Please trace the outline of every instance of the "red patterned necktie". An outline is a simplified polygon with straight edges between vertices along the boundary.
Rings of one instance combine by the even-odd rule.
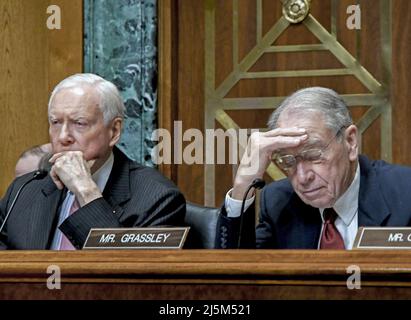
[[[62,237],[60,246],[60,250],[77,250],[62,232]],[[75,197],[72,206],[70,207],[69,216],[80,208],[79,204],[76,198]]]
[[[337,217],[337,214],[333,208],[326,208],[323,213],[324,221],[324,225],[320,243],[320,249],[345,249],[344,242],[341,235],[337,229],[334,223]]]

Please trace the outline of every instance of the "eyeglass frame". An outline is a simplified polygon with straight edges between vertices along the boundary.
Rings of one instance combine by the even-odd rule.
[[[303,151],[299,154],[295,155],[289,155],[291,154],[281,156],[277,153],[274,153],[271,158],[271,160],[275,163],[277,167],[285,173],[287,174],[296,167],[297,163],[297,159],[299,158],[304,161],[312,162],[317,161],[321,159],[324,153],[335,139],[337,138],[344,128],[345,129],[349,127],[347,126],[343,126],[338,129],[336,133],[331,140],[327,143],[325,147],[321,148],[314,148]],[[320,152],[319,158],[315,160],[305,160],[301,153],[305,153],[313,150],[319,150]],[[277,160],[285,157],[291,157],[294,159],[293,164],[290,168],[285,168],[280,165],[277,161],[279,161]]]

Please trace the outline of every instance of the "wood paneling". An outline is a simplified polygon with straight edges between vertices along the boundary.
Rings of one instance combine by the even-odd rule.
[[[411,165],[411,95],[411,73],[410,69],[411,63],[411,2],[406,0],[393,0],[393,17],[392,62],[392,96],[393,110],[393,148],[394,162],[402,164]]]
[[[411,259],[408,251],[404,250],[357,251],[331,250],[262,250],[184,250],[125,250],[115,251],[109,250],[62,252],[40,251],[30,251],[0,252],[0,299],[137,299],[141,300],[176,299],[205,299],[209,300],[232,299],[240,300],[273,299],[411,299],[410,277],[411,273]],[[58,265],[61,272],[61,290],[49,290],[46,285],[47,276],[46,271],[49,265]],[[358,266],[361,271],[361,290],[351,290],[347,288],[347,278],[353,274],[347,272],[347,268],[352,265]]]
[[[335,77],[334,76],[310,77],[283,78],[267,79],[243,79],[238,82],[227,95],[227,97],[268,97],[273,96],[273,93],[279,93],[278,96],[286,96],[299,89],[311,86],[321,86],[330,88],[336,90],[341,94],[358,93],[368,93],[368,91],[361,83],[358,79],[351,75]]]
[[[392,72],[391,81],[386,76],[390,61],[384,62],[383,48],[391,43],[382,43],[384,34],[389,30],[381,24],[385,18],[378,0],[358,0],[361,7],[361,30],[349,30],[346,25],[347,16],[346,8],[354,3],[349,0],[336,1],[336,35],[339,42],[379,81],[388,87],[388,97],[391,101],[393,114],[392,124],[393,132],[393,163],[398,163],[411,165],[411,136],[409,128],[411,113],[409,105],[411,98],[410,88],[411,74],[407,67],[411,62],[411,4],[406,0],[392,0]],[[205,75],[204,56],[207,49],[204,45],[205,34],[204,23],[206,1],[178,0],[174,14],[178,26],[177,35],[178,41],[176,63],[178,89],[177,118],[183,120],[183,129],[192,128],[204,129],[204,93]],[[233,7],[236,2],[215,0],[215,74],[216,88],[220,85],[231,71],[233,67],[232,39],[233,29],[232,22],[238,21],[239,33],[238,54],[240,61],[255,45],[257,40],[256,9],[257,0],[238,0],[238,16],[233,15]],[[368,89],[353,75],[341,76],[279,78],[275,79],[242,79],[228,92],[227,97],[263,97],[288,95],[298,88],[317,85],[329,87],[342,94],[361,93],[369,93]],[[285,53],[266,53],[252,66],[251,71],[339,68],[340,64],[328,51],[319,52]],[[177,176],[178,184],[189,200],[201,203],[204,199],[204,177],[203,166],[178,165]],[[378,117],[363,134],[362,151],[373,159],[381,158],[381,130],[384,121]],[[290,26],[275,42],[275,45],[310,44],[320,43],[318,39],[310,33],[304,24]],[[281,1],[262,0],[262,35],[266,34],[273,25],[281,16]],[[251,128],[256,128],[266,122],[269,112],[256,110],[256,114],[252,117],[249,111],[232,111],[226,112],[241,126],[245,124]],[[332,0],[314,0],[311,13],[329,32],[332,28],[331,14],[333,11]],[[230,166],[223,165],[216,168],[216,206],[220,203],[225,193],[231,186],[232,171]],[[352,106],[354,119],[359,119],[370,106]]]
[[[0,195],[3,195],[14,176],[14,167],[19,155],[26,149],[34,145],[48,142],[47,104],[50,92],[57,83],[67,76],[82,70],[82,0],[34,0],[30,1],[22,0],[1,0],[0,5],[0,116],[2,123],[0,130]],[[48,16],[46,9],[50,4],[58,5],[61,9],[61,16],[62,28],[58,30],[48,30],[46,23]]]
[[[215,60],[216,68],[219,72],[215,76],[216,86],[220,85],[223,80],[227,77],[232,70],[233,66],[233,53],[232,55],[233,45],[232,41],[233,33],[233,29],[232,25],[233,21],[233,1],[217,1],[216,4],[216,14],[215,18],[216,28],[222,32],[215,32],[215,42],[219,44],[216,48],[215,54],[219,57]]]
[[[178,8],[178,116],[176,120],[182,121],[183,132],[188,129],[193,128],[197,128],[204,132],[204,33],[204,24],[205,8],[202,1],[180,0]],[[203,203],[204,186],[203,171],[203,165],[191,165],[177,164],[177,181],[179,187],[187,199],[199,203]],[[189,141],[182,146],[189,144]]]
[[[177,5],[177,1],[160,1],[158,8],[158,12],[159,18],[158,22],[159,52],[159,62],[158,60],[159,76],[158,105],[159,127],[167,130],[171,133],[173,139],[173,122],[178,117],[177,100],[177,77],[178,73],[176,69],[177,63],[177,48],[178,40],[177,17],[176,13]],[[170,163],[162,163],[159,167],[160,171],[167,177],[177,183],[177,174],[176,167]]]

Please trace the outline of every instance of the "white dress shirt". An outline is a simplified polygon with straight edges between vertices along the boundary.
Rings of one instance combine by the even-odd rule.
[[[114,162],[114,156],[112,152],[109,157],[102,167],[99,168],[92,176],[93,181],[96,183],[100,191],[103,192],[109,178]],[[70,209],[74,201],[75,197],[72,192],[68,191],[64,201],[61,207],[59,214],[58,226],[60,226],[69,215]],[[51,247],[50,249],[55,250],[59,250],[62,238],[62,233],[59,228],[57,228],[54,235]]]
[[[335,221],[335,226],[340,233],[344,241],[345,249],[352,249],[355,238],[358,228],[358,202],[360,182],[360,169],[358,163],[354,179],[351,184],[342,196],[338,199],[333,207],[338,215],[337,219]],[[235,218],[240,216],[242,201],[231,198],[232,188],[227,193],[225,199],[225,206],[228,217]],[[255,200],[255,196],[254,196],[246,201],[244,210],[247,210]],[[319,208],[319,212],[323,223],[321,233],[324,226],[323,212],[325,208]],[[319,249],[319,242],[318,247]]]

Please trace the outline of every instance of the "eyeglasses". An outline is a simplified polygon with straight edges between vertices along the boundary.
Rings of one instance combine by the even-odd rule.
[[[325,147],[321,148],[316,148],[305,150],[297,155],[287,155],[273,154],[272,161],[283,171],[288,174],[294,169],[297,163],[297,159],[308,162],[316,163],[320,163],[323,159],[323,154],[334,140],[340,133],[344,129],[347,127],[343,126],[337,132],[331,140],[327,143]]]

